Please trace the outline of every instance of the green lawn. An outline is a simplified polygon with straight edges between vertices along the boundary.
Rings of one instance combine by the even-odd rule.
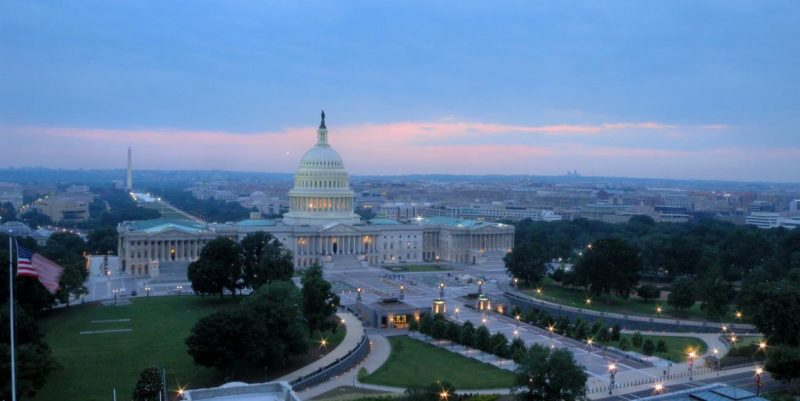
[[[653,300],[646,302],[634,295],[626,300],[617,296],[606,296],[600,299],[592,299],[590,304],[586,304],[587,296],[583,289],[577,288],[562,287],[550,279],[545,279],[542,285],[538,287],[542,291],[538,294],[535,288],[521,290],[525,293],[536,298],[564,305],[585,309],[616,313],[657,317],[708,320],[707,316],[700,308],[700,303],[696,303],[693,307],[684,312],[679,312],[668,305],[665,300],[657,301]],[[736,322],[734,304],[722,321],[731,322]],[[659,314],[655,311],[659,305],[663,311]]]
[[[104,306],[97,304],[77,306],[52,312],[39,320],[41,330],[52,349],[55,358],[62,367],[50,376],[36,398],[41,401],[80,400],[109,400],[115,387],[119,399],[129,399],[139,374],[146,366],[166,367],[168,388],[173,391],[179,386],[193,388],[219,385],[231,380],[213,369],[195,366],[187,351],[184,341],[193,325],[201,318],[221,308],[234,306],[237,302],[233,299],[205,298],[192,296],[133,298],[130,305]],[[329,351],[341,342],[346,332],[342,329],[335,334],[316,334],[308,340],[312,345],[308,355],[298,357],[291,366],[268,372],[259,371],[237,379],[247,381],[263,381],[292,371],[319,357],[319,339],[326,336]],[[129,332],[83,334],[79,332],[106,330],[133,329]],[[97,322],[126,319],[130,321]]]
[[[156,201],[152,202],[143,202],[139,203],[139,205],[146,208],[155,210],[161,213],[162,218],[166,219],[187,220],[187,217],[170,207],[168,207],[160,202]]]
[[[450,382],[458,389],[469,389],[500,388],[509,387],[513,384],[514,376],[512,372],[498,368],[426,343],[404,336],[388,337],[392,348],[391,355],[385,364],[366,377],[364,382],[398,387],[426,386],[439,380],[445,380]]]
[[[668,353],[655,353],[656,356],[675,362],[685,362],[690,349],[695,351],[698,356],[704,354],[707,350],[707,345],[702,339],[695,337],[658,336],[654,335],[643,335],[644,339],[651,339],[655,345],[659,340],[663,340],[666,344],[668,349]],[[631,341],[632,335],[628,334],[621,334],[621,337],[627,338],[630,349],[641,353],[641,349],[637,349],[633,346]],[[616,342],[608,342],[606,345],[617,347]]]
[[[399,272],[419,272],[442,271],[448,271],[453,269],[446,266],[440,266],[431,264],[415,265],[413,264],[409,265],[404,264],[400,265],[385,265],[381,267],[392,271]]]

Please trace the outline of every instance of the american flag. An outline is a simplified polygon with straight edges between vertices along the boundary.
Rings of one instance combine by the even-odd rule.
[[[34,253],[27,249],[17,244],[17,276],[23,276],[37,278],[44,287],[48,289],[51,293],[55,293],[59,287],[59,281],[60,277],[63,272],[63,268],[57,264],[51,261],[38,253]]]

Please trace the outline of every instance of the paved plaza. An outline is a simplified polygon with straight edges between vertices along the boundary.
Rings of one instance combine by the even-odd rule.
[[[497,284],[507,282],[508,278],[502,266],[492,267],[460,266],[456,265],[452,270],[428,272],[399,273],[380,268],[364,268],[326,272],[326,278],[334,283],[334,288],[340,296],[343,305],[356,304],[357,288],[362,290],[362,303],[367,304],[379,301],[384,298],[399,297],[401,284],[404,289],[404,302],[415,307],[430,307],[433,299],[439,297],[439,283],[445,283],[445,298],[447,305],[446,318],[462,323],[469,320],[476,325],[485,324],[491,333],[501,332],[509,339],[520,337],[527,345],[538,344],[546,347],[570,349],[579,364],[583,366],[590,377],[589,387],[607,386],[610,380],[607,368],[612,361],[617,367],[616,383],[659,379],[667,368],[666,362],[654,357],[652,364],[624,358],[617,354],[606,352],[601,348],[558,335],[550,335],[546,330],[514,320],[506,316],[493,312],[486,313],[476,310],[467,296],[478,292],[477,278],[484,279],[483,292],[492,298],[503,294]],[[688,369],[684,364],[675,364],[669,374]],[[702,366],[702,360],[697,360],[696,367]]]

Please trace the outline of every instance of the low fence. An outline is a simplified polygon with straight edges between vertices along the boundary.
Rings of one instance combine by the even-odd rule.
[[[369,342],[366,334],[363,334],[356,347],[343,357],[337,359],[329,365],[319,368],[318,370],[304,376],[299,377],[289,383],[292,387],[294,391],[300,391],[324,382],[349,370],[364,360],[367,356],[369,352]]]

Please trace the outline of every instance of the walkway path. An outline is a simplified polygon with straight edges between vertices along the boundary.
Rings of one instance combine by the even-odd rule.
[[[314,397],[339,387],[346,386],[356,386],[376,390],[390,392],[401,392],[405,389],[399,388],[359,383],[357,379],[358,372],[361,368],[365,368],[369,373],[373,372],[385,363],[388,359],[391,352],[391,347],[389,342],[383,335],[377,334],[369,334],[368,338],[370,342],[370,351],[366,359],[345,373],[313,387],[297,393],[302,400],[307,400]]]
[[[524,299],[528,302],[546,307],[574,313],[606,318],[625,320],[635,322],[642,322],[669,325],[676,325],[700,328],[711,326],[718,327],[719,323],[705,321],[693,320],[671,319],[609,312],[605,312],[568,306],[536,298],[518,290],[507,283],[498,284],[498,289],[509,295]],[[754,332],[757,330],[753,325],[740,323],[729,323],[728,327],[738,332]]]
[[[285,381],[290,382],[301,376],[304,376],[316,371],[320,368],[327,366],[346,355],[356,348],[364,333],[364,328],[360,320],[359,321],[354,314],[345,312],[336,314],[344,320],[347,330],[345,337],[339,345],[323,357],[312,363],[302,368],[280,378],[276,381]]]

